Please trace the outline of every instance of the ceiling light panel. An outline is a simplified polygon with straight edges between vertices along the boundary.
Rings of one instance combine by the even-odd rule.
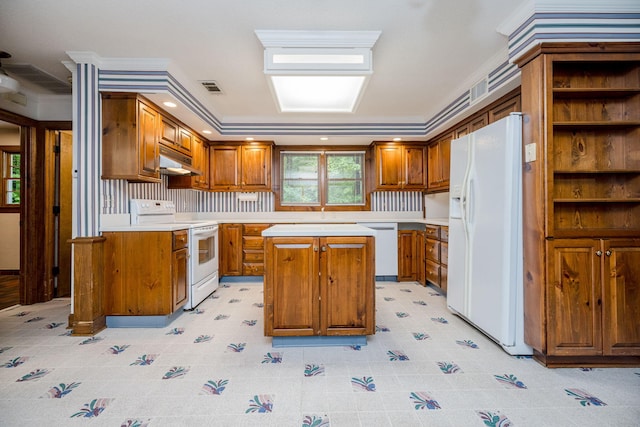
[[[372,73],[372,48],[380,35],[380,31],[279,31],[257,30],[256,34],[264,46],[264,72],[267,77],[278,106],[281,112],[299,112],[342,113],[354,111],[369,77]]]

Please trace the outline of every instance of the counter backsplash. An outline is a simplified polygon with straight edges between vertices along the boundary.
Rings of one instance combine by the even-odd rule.
[[[274,212],[274,194],[269,192],[262,192],[250,193],[255,196],[239,198],[238,195],[247,193],[227,192],[205,192],[193,190],[173,189],[167,189],[167,177],[165,176],[162,183],[130,183],[124,180],[102,180],[102,214],[129,214],[129,200],[133,198],[172,200],[176,206],[177,212],[216,213],[269,213]],[[386,192],[372,192],[371,197],[371,212],[407,212],[422,217],[423,207],[423,196],[421,192],[401,192],[390,191]]]

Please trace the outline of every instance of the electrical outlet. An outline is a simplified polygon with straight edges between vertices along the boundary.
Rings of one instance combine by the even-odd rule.
[[[536,161],[536,143],[530,143],[525,145],[525,162],[529,163],[530,162]]]

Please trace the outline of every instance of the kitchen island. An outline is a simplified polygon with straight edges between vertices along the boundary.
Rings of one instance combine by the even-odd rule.
[[[366,335],[375,334],[375,317],[374,230],[355,224],[295,224],[273,226],[261,232],[265,242],[264,302],[265,336],[273,336],[273,346],[352,345],[366,345]]]

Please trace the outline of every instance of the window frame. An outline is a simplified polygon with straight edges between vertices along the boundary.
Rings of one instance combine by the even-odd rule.
[[[275,196],[275,211],[366,211],[370,210],[370,174],[371,154],[370,147],[366,146],[276,146],[274,151],[274,184],[273,188]],[[282,182],[283,178],[282,174],[281,155],[284,152],[290,153],[311,154],[320,154],[319,175],[319,195],[320,203],[311,205],[290,205],[282,204]],[[334,153],[347,154],[351,152],[362,153],[364,157],[363,170],[363,204],[353,205],[336,205],[327,204],[327,194],[328,184],[325,153],[330,154]]]
[[[0,190],[0,212],[7,213],[15,213],[20,212],[20,208],[22,203],[23,187],[23,165],[21,149],[19,145],[5,145],[0,147],[0,177],[2,181],[2,187]],[[17,179],[6,176],[8,167],[8,155],[15,154],[20,155],[20,176],[18,179],[20,182],[20,203],[16,204],[8,204],[5,202],[7,193],[6,190],[6,181],[10,179]]]

